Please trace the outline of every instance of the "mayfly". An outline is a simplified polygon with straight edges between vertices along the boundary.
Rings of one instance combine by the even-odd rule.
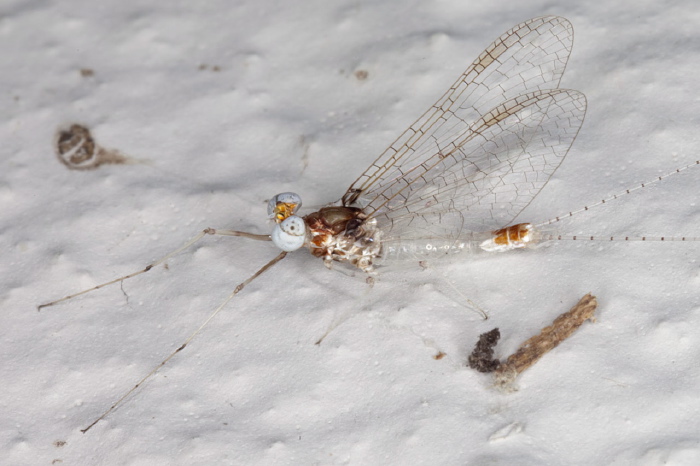
[[[207,235],[237,236],[273,242],[282,252],[237,287],[184,343],[159,364],[82,431],[86,431],[113,411],[128,396],[187,345],[236,294],[257,277],[283,259],[289,252],[305,247],[329,267],[338,262],[361,271],[372,281],[381,266],[396,259],[423,260],[469,250],[502,252],[526,247],[543,239],[537,227],[558,221],[560,217],[539,224],[515,223],[520,214],[543,188],[564,159],[584,120],[586,100],[582,92],[558,88],[573,45],[573,28],[569,21],[561,17],[547,16],[523,22],[502,35],[479,56],[436,103],[391,144],[352,184],[339,201],[305,216],[296,215],[302,203],[299,195],[289,192],[276,195],[268,203],[268,216],[275,224],[270,235],[208,228],[179,248],[141,270],[55,301],[40,305],[40,309],[133,277],[148,271],[189,247]]]

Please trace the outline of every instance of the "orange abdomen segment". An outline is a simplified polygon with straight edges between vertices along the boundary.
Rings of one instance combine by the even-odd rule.
[[[495,244],[504,246],[515,243],[525,243],[530,241],[530,236],[532,227],[530,223],[522,223],[520,224],[512,225],[493,232],[494,237],[493,241]]]
[[[529,223],[522,223],[503,228],[492,232],[493,236],[480,244],[481,249],[492,252],[501,252],[525,247],[529,243],[533,241],[534,227]]]

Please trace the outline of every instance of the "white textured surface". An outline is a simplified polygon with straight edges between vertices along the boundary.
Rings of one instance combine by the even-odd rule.
[[[272,245],[233,238],[210,239],[145,276],[37,313],[35,305],[140,268],[208,226],[266,232],[265,200],[279,191],[298,191],[310,207],[338,199],[363,168],[434,100],[492,40],[520,21],[547,13],[568,17],[576,30],[574,49],[561,86],[583,91],[589,99],[587,119],[566,161],[528,211],[528,221],[543,221],[698,159],[700,11],[694,1],[561,2],[554,10],[550,2],[394,1],[218,2],[42,2],[17,0],[0,6],[1,71],[0,276],[2,347],[0,354],[0,455],[2,464],[195,464],[700,464],[700,269],[700,243],[563,243],[514,254],[461,259],[441,266],[385,274],[372,290],[361,279],[327,271],[320,261],[298,251],[244,290],[190,346],[116,411],[86,434],[79,432],[190,334],[234,287],[276,254]],[[560,224],[563,234],[700,235],[699,168]],[[589,291],[599,297],[598,324],[588,324],[521,377],[519,392],[505,396],[489,388],[489,379],[463,366],[479,334],[498,325],[504,335],[498,353],[507,354]],[[146,162],[74,173],[57,162],[50,143],[58,126],[72,122],[87,124],[100,144]],[[450,298],[445,275],[467,296],[491,313],[487,322]],[[313,343],[340,321],[321,346]],[[81,77],[80,68],[94,69],[94,77]],[[359,69],[369,72],[365,81],[354,76]]]

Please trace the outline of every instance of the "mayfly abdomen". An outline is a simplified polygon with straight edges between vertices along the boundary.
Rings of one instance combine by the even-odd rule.
[[[523,248],[537,241],[536,232],[532,224],[528,223],[522,223],[513,225],[492,232],[491,237],[480,243],[480,248],[489,252],[503,252],[515,249]]]
[[[471,252],[478,249],[479,241],[473,240],[455,240],[435,238],[436,239],[420,239],[398,240],[386,241],[382,243],[382,248],[380,256],[375,259],[375,264],[386,264],[390,262],[395,262],[417,260],[428,260],[451,256],[465,252]]]
[[[441,238],[422,238],[402,240],[398,239],[383,241],[381,254],[374,264],[385,263],[389,261],[397,261],[434,259],[464,252],[503,252],[528,246],[537,242],[537,236],[532,224],[524,223],[510,226],[491,232],[471,232],[460,235],[457,239]]]

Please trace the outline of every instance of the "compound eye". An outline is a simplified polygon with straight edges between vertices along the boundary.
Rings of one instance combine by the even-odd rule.
[[[282,250],[289,252],[294,251],[302,247],[306,240],[306,225],[303,219],[298,216],[292,215],[279,223],[276,224],[271,235],[271,239],[276,246]]]
[[[271,198],[268,204],[268,217],[275,220],[278,223],[295,214],[302,203],[301,198],[298,194],[290,192],[286,192],[275,195]]]

